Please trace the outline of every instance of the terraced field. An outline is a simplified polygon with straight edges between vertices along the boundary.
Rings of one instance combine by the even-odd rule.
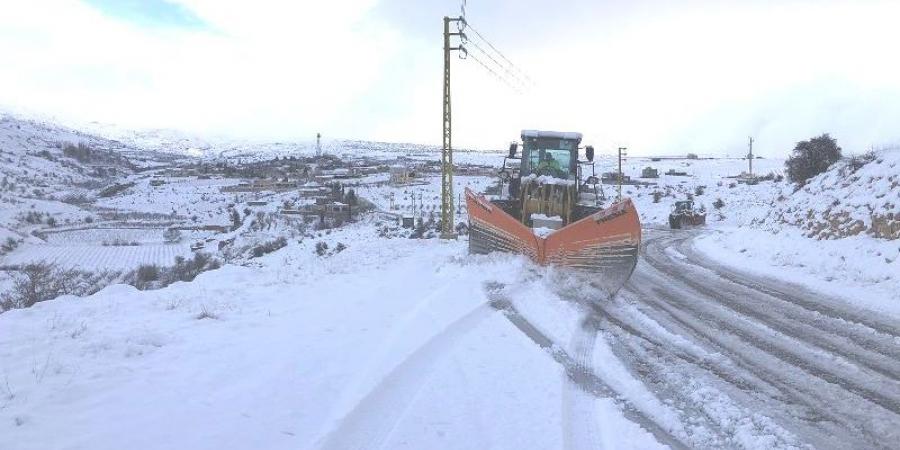
[[[130,246],[74,245],[51,245],[29,244],[24,245],[11,254],[3,258],[0,262],[5,265],[18,265],[42,261],[53,263],[63,267],[87,270],[126,270],[136,268],[142,264],[153,264],[168,265],[172,264],[176,256],[190,256],[191,252],[188,244],[184,242],[179,244],[157,244]]]

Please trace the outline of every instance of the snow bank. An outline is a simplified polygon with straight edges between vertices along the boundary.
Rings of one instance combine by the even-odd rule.
[[[895,242],[860,235],[836,240],[815,241],[803,236],[803,230],[787,227],[775,233],[766,230],[742,229],[727,229],[722,233],[709,234],[695,239],[695,247],[719,263],[749,272],[801,284],[815,290],[841,297],[857,306],[900,317],[900,248]]]
[[[833,239],[865,233],[872,236],[893,239],[900,239],[900,150],[876,152],[873,159],[859,166],[864,160],[845,160],[836,164],[829,170],[813,178],[802,189],[792,193],[782,193],[783,202],[779,202],[762,224],[769,228],[776,228],[781,224],[788,224],[802,229],[805,236],[820,239]]]

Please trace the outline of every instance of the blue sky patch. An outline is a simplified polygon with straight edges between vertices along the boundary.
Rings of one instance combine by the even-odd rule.
[[[203,21],[189,10],[178,4],[163,0],[82,0],[87,4],[112,17],[147,27],[167,27],[199,29],[207,26]]]

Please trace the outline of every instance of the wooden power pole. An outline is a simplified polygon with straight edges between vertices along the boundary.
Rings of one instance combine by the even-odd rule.
[[[450,22],[465,22],[462,17],[451,18],[444,16],[443,21],[443,35],[444,43],[443,47],[444,59],[443,92],[443,117],[442,124],[443,136],[442,159],[442,192],[441,215],[441,237],[447,239],[456,238],[454,214],[453,176],[452,133],[450,83],[450,55],[453,50],[466,52],[463,46],[451,47],[450,40],[451,36],[463,36],[462,31],[450,33]]]

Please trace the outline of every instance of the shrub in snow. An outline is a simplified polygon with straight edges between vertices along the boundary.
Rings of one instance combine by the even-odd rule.
[[[874,151],[870,151],[860,155],[854,155],[849,158],[845,167],[850,173],[854,173],[864,166],[866,164],[875,160],[876,159],[876,155]]]
[[[92,202],[92,199],[83,193],[72,193],[66,195],[62,197],[61,201],[69,204],[78,205],[87,204]]]
[[[720,198],[717,198],[713,203],[713,207],[718,210],[719,209],[723,208],[725,205],[724,201]]]
[[[202,272],[221,268],[221,262],[207,253],[197,252],[190,260],[179,256],[175,258],[175,265],[168,267],[163,267],[152,265],[142,265],[136,270],[125,274],[122,278],[122,282],[133,286],[140,290],[156,289],[161,288],[178,281],[189,282]]]
[[[831,165],[841,159],[842,149],[837,145],[836,140],[826,134],[807,140],[799,142],[793,150],[792,154],[785,163],[788,178],[802,186],[811,178],[826,171]]]
[[[137,281],[144,284],[154,281],[158,280],[160,276],[160,270],[159,266],[152,264],[146,264],[139,267],[136,272],[137,277]]]
[[[705,190],[705,186],[700,185],[695,187],[694,194],[696,196],[700,196],[704,194]]]
[[[323,256],[327,254],[329,248],[327,243],[323,241],[320,241],[316,243],[315,250],[316,254],[320,256]]]
[[[43,212],[28,211],[24,217],[24,221],[30,224],[38,224],[42,223],[43,219]]]
[[[119,276],[119,272],[100,272],[96,273],[74,270],[64,270],[52,264],[43,262],[25,265],[14,276],[14,280],[12,288],[0,295],[0,311],[12,309],[30,307],[39,302],[55,299],[56,297],[67,294],[80,296],[93,294],[116,280]]]
[[[169,228],[164,231],[163,236],[166,242],[172,243],[176,243],[180,241],[182,236],[180,230],[173,228]]]
[[[200,311],[196,317],[197,320],[210,319],[219,319],[219,315],[215,311],[210,309],[203,303],[200,307]]]
[[[277,238],[277,239],[260,244],[256,246],[252,249],[252,257],[260,257],[266,254],[271,253],[286,246],[287,244],[287,239],[284,237]]]
[[[0,246],[0,252],[4,253],[8,253],[13,251],[18,246],[19,242],[11,237],[7,237],[6,241]]]
[[[660,191],[654,191],[652,195],[653,195],[653,203],[658,203],[660,202],[662,197],[663,197],[663,193]]]
[[[242,224],[242,220],[240,214],[234,209],[230,209],[230,217],[232,224],[232,231],[234,231],[240,228]]]
[[[63,293],[63,288],[55,274],[57,270],[52,264],[44,263],[36,263],[23,266],[10,291],[3,294],[0,304],[4,310],[30,307],[39,302],[55,298]]]

